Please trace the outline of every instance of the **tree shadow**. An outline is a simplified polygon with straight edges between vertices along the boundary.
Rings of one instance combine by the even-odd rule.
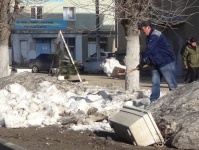
[[[101,131],[95,131],[93,132],[96,136],[105,138],[106,139],[110,139],[114,141],[128,144],[133,144],[129,142],[124,140],[125,139],[121,139],[118,135],[117,137],[117,134],[113,132]]]
[[[114,141],[122,143],[129,144],[133,146],[136,146],[132,143],[130,143],[130,142],[123,139],[118,136],[117,135],[117,134],[113,132],[101,131],[95,131],[93,132],[96,136],[105,138],[106,139],[110,139]],[[161,149],[162,146],[163,150],[164,148],[167,149],[167,148],[170,149],[170,148],[173,149],[178,149],[170,144],[172,143],[166,142],[164,146],[162,144],[161,146],[159,145],[158,144],[150,145],[150,147]]]
[[[8,147],[2,144],[0,144],[0,150],[15,150],[13,149]]]

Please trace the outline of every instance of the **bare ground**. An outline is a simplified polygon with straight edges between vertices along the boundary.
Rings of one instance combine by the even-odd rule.
[[[157,147],[150,146],[146,147],[133,146],[133,145],[124,142],[120,139],[113,133],[104,132],[100,131],[99,132],[83,131],[78,131],[78,132],[61,128],[57,127],[47,127],[43,128],[34,128],[16,129],[12,129],[0,128],[1,133],[0,137],[19,146],[29,150],[91,150],[96,149],[96,150],[100,149],[113,150],[150,150],[157,149]],[[168,150],[170,148],[162,147],[158,147],[158,149],[164,150]]]
[[[63,127],[52,126],[50,127],[39,128],[33,127],[28,128],[10,129],[2,127],[0,129],[0,138],[24,148],[30,150],[92,150],[96,149],[117,150],[151,150],[155,149],[164,150],[175,149],[173,148],[169,148],[165,146],[163,147],[148,146],[146,147],[134,146],[119,139],[115,133],[111,133],[99,131],[98,132],[84,131],[75,131],[69,130]],[[111,79],[104,75],[82,75],[81,78],[89,82],[87,83],[93,85],[105,86],[111,88],[124,88],[124,79]],[[146,81],[145,87],[150,87],[150,81],[147,83]],[[69,79],[73,80],[78,79],[75,75]],[[0,149],[6,149],[2,148],[2,144],[0,144]],[[163,88],[165,88],[164,86],[163,84]]]

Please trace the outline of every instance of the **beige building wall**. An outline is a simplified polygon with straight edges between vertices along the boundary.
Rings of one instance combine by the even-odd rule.
[[[41,2],[29,2],[20,4],[20,6],[23,6],[24,8],[23,12],[21,14],[18,19],[29,19],[30,17],[30,11],[32,6],[43,6],[43,14],[44,19],[48,19],[48,20],[52,19],[61,20],[63,19],[63,7],[75,7],[76,14],[75,27],[78,30],[95,30],[96,28],[96,18],[95,1],[91,0],[85,0],[79,1],[81,0],[76,0],[68,1],[70,0],[65,0],[58,2],[49,2],[44,0],[39,1]],[[102,0],[104,1],[99,1],[100,25],[100,30],[106,30],[115,31],[115,22],[114,3],[111,2],[113,1],[107,0]]]
[[[63,20],[63,9],[66,7],[75,7],[75,20],[66,20],[66,29],[62,29],[62,34],[63,32],[65,38],[74,38],[76,44],[74,52],[75,58],[83,62],[85,61],[88,56],[88,47],[89,39],[93,39],[96,38],[96,16],[95,1],[91,0],[74,0],[70,1],[66,0],[48,0],[50,1],[42,0],[38,1],[40,2],[35,2],[35,0],[29,0],[28,4],[24,2],[19,5],[23,10],[16,19],[19,20],[31,20],[31,6],[36,7],[41,6],[43,9],[43,20]],[[116,38],[115,19],[114,4],[109,0],[105,0],[101,1],[99,0],[99,9],[100,19],[99,32],[100,38],[103,38],[107,45],[103,47],[103,50],[108,51],[116,51],[117,48],[116,43]],[[23,37],[26,34],[33,38],[32,41],[28,40],[28,47],[27,51],[30,51],[30,47],[35,43],[36,39],[42,38],[46,38],[51,39],[51,44],[54,44],[55,39],[58,34],[59,29],[19,29],[21,30],[14,29],[12,32],[12,43],[16,43],[18,41],[20,41],[19,37]],[[20,46],[14,47],[13,45],[13,51],[20,51]],[[12,57],[17,57],[20,52],[14,55],[14,53]],[[20,62],[19,58],[17,62]],[[35,20],[38,21],[40,20]]]

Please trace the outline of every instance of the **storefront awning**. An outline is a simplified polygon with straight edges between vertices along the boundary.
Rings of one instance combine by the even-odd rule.
[[[35,38],[57,38],[58,34],[59,33],[55,34],[44,34],[40,33],[42,34],[32,34],[32,37]]]

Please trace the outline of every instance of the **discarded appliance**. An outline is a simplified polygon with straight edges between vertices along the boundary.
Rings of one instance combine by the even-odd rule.
[[[145,110],[139,109],[135,107],[124,106],[121,110],[112,117],[111,116],[110,123],[111,127],[112,127],[117,135],[122,139],[135,145],[140,146],[146,146],[156,144],[163,144],[164,142],[164,140],[152,116],[150,112]]]

